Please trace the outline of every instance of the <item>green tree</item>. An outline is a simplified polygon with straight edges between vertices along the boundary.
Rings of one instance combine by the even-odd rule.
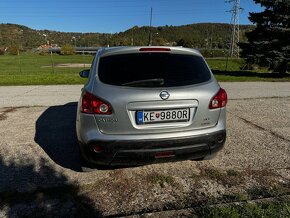
[[[71,55],[75,54],[75,50],[74,47],[68,44],[65,44],[65,45],[61,47],[61,54],[64,55]]]
[[[160,37],[156,37],[154,38],[153,39],[153,45],[165,46],[167,42],[164,38]]]
[[[187,38],[181,38],[181,39],[177,41],[177,46],[181,46],[191,48],[193,47],[193,41],[191,39]]]
[[[264,11],[257,13],[250,13],[250,21],[257,25],[253,31],[246,33],[248,39],[248,43],[240,43],[240,47],[242,48],[241,55],[243,57],[245,57],[248,64],[257,64],[261,66],[269,67],[274,72],[278,72],[283,75],[285,75],[287,71],[287,65],[290,60],[290,0],[254,0],[256,4],[260,4],[261,6],[265,8]]]

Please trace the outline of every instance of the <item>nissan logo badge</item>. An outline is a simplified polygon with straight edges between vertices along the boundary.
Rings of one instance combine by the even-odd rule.
[[[170,94],[166,91],[161,91],[160,95],[159,95],[161,99],[166,100],[169,98]]]

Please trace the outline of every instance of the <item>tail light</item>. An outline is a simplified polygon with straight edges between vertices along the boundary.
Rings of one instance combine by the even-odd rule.
[[[84,92],[82,99],[81,112],[89,114],[105,114],[107,115],[112,114],[111,106],[106,102],[98,98],[92,94],[88,92]]]
[[[227,94],[225,90],[221,88],[220,88],[219,92],[212,98],[210,102],[209,109],[215,109],[225,107],[227,103]]]

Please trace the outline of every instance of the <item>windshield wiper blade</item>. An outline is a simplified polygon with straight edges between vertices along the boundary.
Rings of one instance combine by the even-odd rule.
[[[163,85],[164,83],[164,79],[160,78],[155,78],[153,79],[139,80],[133,81],[126,83],[122,84],[123,86],[138,85],[147,85],[152,84]]]

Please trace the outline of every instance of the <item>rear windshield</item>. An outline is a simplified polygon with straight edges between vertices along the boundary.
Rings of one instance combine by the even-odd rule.
[[[204,82],[209,80],[211,76],[210,72],[202,57],[197,56],[165,53],[132,53],[128,54],[116,55],[103,57],[100,59],[98,73],[100,81],[107,84],[120,86],[143,87],[163,87],[182,86],[195,84]]]

